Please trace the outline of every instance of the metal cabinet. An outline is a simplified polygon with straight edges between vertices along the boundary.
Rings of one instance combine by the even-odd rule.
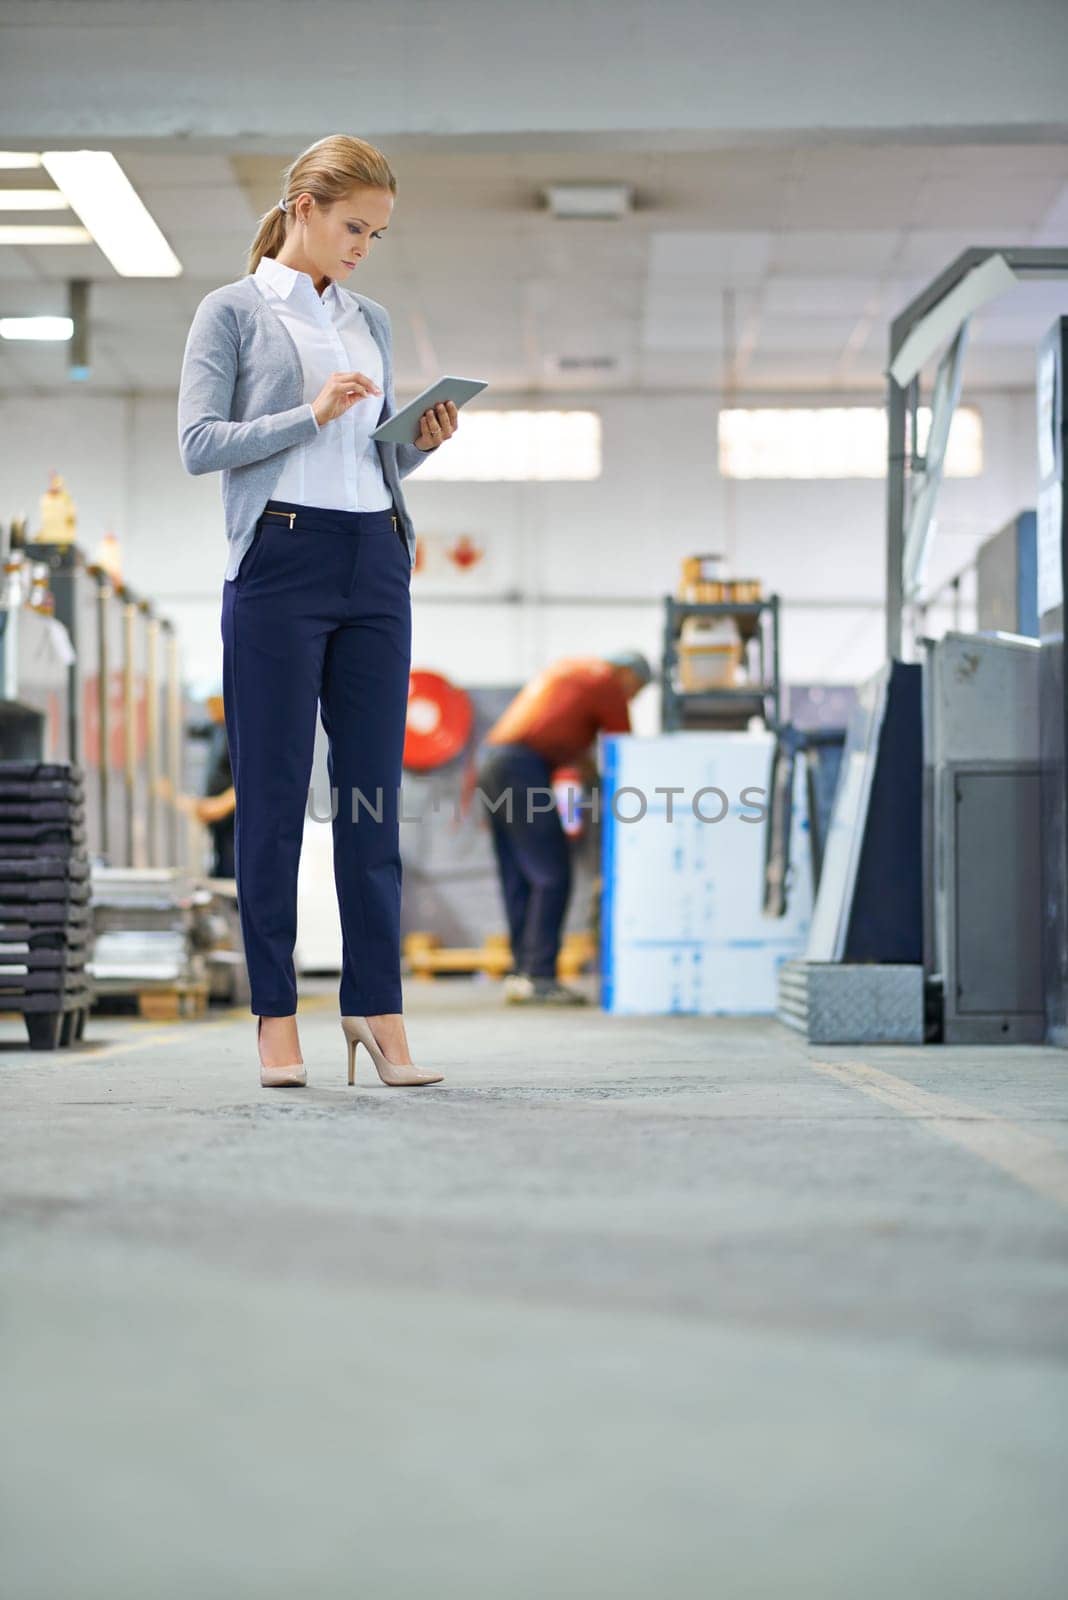
[[[924,671],[924,745],[925,969],[942,980],[944,1040],[948,1043],[1039,1042],[1044,1036],[1042,981],[1041,806],[1038,705],[1039,645],[1020,636],[952,633],[928,643]]]

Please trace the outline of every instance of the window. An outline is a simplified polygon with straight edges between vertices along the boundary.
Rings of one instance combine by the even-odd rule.
[[[719,467],[724,476],[734,478],[829,479],[885,477],[887,465],[887,420],[885,410],[875,407],[780,408],[728,409],[718,413]],[[953,416],[945,459],[946,477],[974,477],[983,471],[982,419],[976,408],[959,406]],[[918,409],[919,446],[921,455],[929,432],[931,416],[929,407]]]
[[[418,468],[419,481],[540,481],[597,479],[602,474],[601,417],[592,411],[510,410],[462,410],[456,436]]]

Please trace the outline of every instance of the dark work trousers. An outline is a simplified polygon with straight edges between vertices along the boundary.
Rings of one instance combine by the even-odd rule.
[[[234,819],[232,814],[222,820],[209,824],[212,848],[210,871],[210,876],[233,879],[235,874],[234,863]]]
[[[521,742],[483,746],[478,769],[477,785],[486,799],[477,802],[489,819],[509,928],[514,970],[532,977],[555,977],[563,924],[571,891],[570,847],[551,792],[551,770],[547,760]]]
[[[345,512],[270,500],[234,580],[224,580],[221,621],[225,712],[235,790],[235,878],[254,1015],[294,1014],[297,997],[293,959],[297,922],[297,877],[312,766],[317,704],[327,733],[335,881],[342,931],[341,1014],[376,1014],[401,1012],[400,939],[401,869],[398,808],[411,659],[411,564],[404,537],[391,511]]]
[[[209,824],[212,846],[210,876],[234,879],[234,817],[232,813]],[[232,787],[233,779],[225,727],[217,727],[213,734],[214,754],[209,762],[204,791],[205,796],[217,796]]]

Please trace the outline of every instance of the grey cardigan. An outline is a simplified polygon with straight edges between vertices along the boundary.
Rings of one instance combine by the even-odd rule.
[[[225,526],[229,549],[225,577],[233,580],[252,541],[256,524],[281,474],[285,449],[317,435],[318,427],[310,402],[303,402],[303,371],[297,346],[279,318],[270,310],[251,274],[209,292],[198,305],[186,340],[178,399],[178,439],[182,463],[193,476],[221,470]],[[413,446],[376,442],[386,483],[390,489],[413,566],[415,558],[415,534],[399,482],[430,454]],[[383,355],[383,421],[395,412],[390,318],[384,305],[344,287],[359,303]]]

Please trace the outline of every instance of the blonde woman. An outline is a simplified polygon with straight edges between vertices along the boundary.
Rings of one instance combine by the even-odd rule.
[[[363,1043],[384,1082],[401,1086],[440,1082],[442,1075],[413,1065],[404,1027],[400,970],[400,869],[398,804],[411,652],[410,584],[416,539],[399,482],[457,430],[457,409],[451,402],[424,412],[414,445],[377,443],[369,432],[394,412],[391,326],[386,307],[348,287],[353,274],[387,235],[397,184],[383,153],[358,138],[333,134],[306,149],[285,172],[280,201],[260,222],[244,277],[209,292],[196,309],[184,353],[177,415],[181,461],[192,475],[220,471],[229,552],[222,597],[224,711],[235,786],[235,872],[263,1085],[303,1085],[307,1079],[296,1026],[295,946],[298,866],[310,779],[317,707],[328,735],[335,878],[343,939],[340,1006],[352,1083],[357,1045]]]

